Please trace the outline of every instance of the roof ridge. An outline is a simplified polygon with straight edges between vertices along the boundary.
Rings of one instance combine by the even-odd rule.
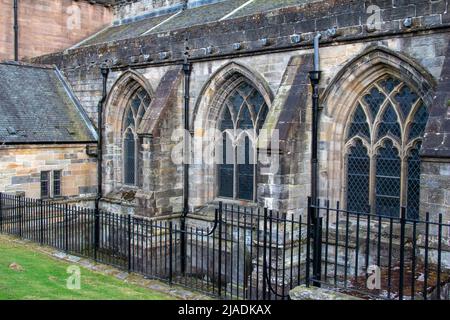
[[[2,61],[1,60],[0,65],[7,65],[18,66],[34,68],[47,69],[56,69],[56,66],[54,65],[41,64],[25,62],[24,61],[20,61],[6,60],[7,61]]]

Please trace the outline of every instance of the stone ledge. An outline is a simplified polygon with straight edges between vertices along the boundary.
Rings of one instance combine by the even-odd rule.
[[[302,285],[292,289],[289,293],[291,300],[362,300],[356,297],[345,294],[327,289],[315,287],[314,286],[306,287],[306,285]]]

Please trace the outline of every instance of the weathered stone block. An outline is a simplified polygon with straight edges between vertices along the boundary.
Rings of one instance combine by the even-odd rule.
[[[295,288],[290,291],[289,295],[292,300],[361,300],[361,299],[345,294],[339,292],[311,286],[306,288],[306,284]]]

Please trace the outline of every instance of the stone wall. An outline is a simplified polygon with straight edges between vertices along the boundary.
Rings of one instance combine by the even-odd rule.
[[[258,179],[258,202],[270,208],[301,213],[304,209],[309,192],[311,108],[310,91],[307,74],[311,67],[311,41],[316,32],[323,32],[320,51],[322,76],[321,85],[322,101],[320,143],[320,195],[334,201],[344,199],[343,131],[345,123],[353,109],[355,95],[362,92],[372,78],[390,72],[400,77],[411,78],[424,92],[424,100],[428,103],[440,79],[449,41],[448,32],[450,17],[446,9],[447,1],[414,1],[394,3],[390,1],[360,1],[336,0],[316,2],[254,15],[201,25],[162,34],[150,34],[142,37],[70,50],[63,54],[56,54],[38,58],[37,62],[57,64],[64,72],[91,118],[96,122],[96,107],[101,91],[101,78],[98,65],[106,60],[112,63],[113,72],[108,87],[113,88],[116,80],[130,68],[139,73],[155,91],[163,77],[170,69],[181,64],[187,46],[192,69],[190,92],[190,128],[194,135],[200,135],[211,125],[206,117],[221,80],[229,73],[236,72],[245,76],[270,98],[267,129],[279,129],[283,136],[279,170]],[[157,124],[165,133],[157,137],[145,137],[143,147],[151,151],[147,154],[158,161],[159,165],[168,166],[170,150],[174,145],[169,133],[174,129],[183,127],[183,84],[179,83],[176,103],[167,104],[168,112]],[[200,207],[216,198],[215,169],[195,162],[190,171],[190,205]],[[157,181],[160,186],[175,184],[177,189],[182,187],[182,170],[181,166],[171,167],[171,175],[165,175],[155,163],[143,172],[144,181]],[[379,6],[382,20],[378,29],[369,29],[367,8],[372,4]],[[180,201],[181,193],[167,190],[161,193],[160,203],[164,213],[171,208],[170,201]],[[153,195],[145,187],[141,192],[152,199]],[[299,43],[293,37],[294,33],[300,35]],[[234,43],[241,43],[240,49],[235,49]],[[165,152],[156,152],[163,145]],[[149,55],[151,59],[144,59],[143,54]],[[404,21],[411,17],[411,25]],[[344,73],[350,69],[355,73]],[[202,49],[211,47],[210,51]]]
[[[441,159],[429,160],[426,159],[422,164],[421,187],[421,205],[424,212],[428,212],[433,215],[433,220],[436,221],[436,214],[441,212],[444,216],[444,223],[450,223],[450,162]]]
[[[112,9],[102,5],[92,4],[88,1],[60,0],[45,1],[27,0],[21,0],[19,3],[19,9],[18,13],[19,21],[19,55],[20,59],[30,58],[45,54],[59,51],[70,47],[103,28],[112,22],[113,16]],[[0,0],[0,28],[2,31],[0,35],[0,60],[9,60],[14,59],[14,29],[13,0]]]
[[[22,146],[0,146],[0,192],[13,193],[19,192],[20,193],[25,192],[25,197],[36,198],[40,198],[40,171],[62,170],[62,178],[61,182],[62,190],[62,196],[69,199],[76,198],[76,199],[92,197],[96,195],[96,159],[88,156],[86,153],[86,145],[71,145],[35,146],[26,145]],[[83,206],[89,203],[80,202]]]

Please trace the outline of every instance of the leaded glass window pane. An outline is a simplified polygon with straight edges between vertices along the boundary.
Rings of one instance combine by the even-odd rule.
[[[356,140],[355,146],[350,147],[350,152],[348,156],[347,173],[348,180],[347,195],[347,206],[348,210],[358,212],[368,212],[369,206],[369,183],[370,161],[366,148],[360,140]]]
[[[351,138],[358,135],[363,136],[370,139],[370,133],[369,124],[368,124],[366,115],[364,111],[360,105],[356,108],[354,115],[353,116],[353,117],[348,134],[348,138]]]
[[[399,215],[400,204],[401,174],[401,162],[398,155],[398,151],[393,145],[392,141],[386,141],[384,147],[379,150],[376,159],[376,210],[377,214],[385,216],[395,217]]]
[[[260,111],[258,117],[258,125],[257,129],[258,133],[262,128],[264,124],[264,122],[267,116],[269,110],[265,102]]]
[[[391,77],[381,81],[380,84],[387,93],[391,93],[401,82],[397,79],[395,79]]]
[[[238,88],[238,90],[244,98],[247,98],[250,94],[253,90],[254,91],[253,87],[248,84],[247,82],[243,82]]]
[[[381,120],[381,122],[379,126],[377,138],[379,139],[383,137],[388,134],[388,133],[397,138],[401,141],[401,131],[397,115],[392,105],[390,104],[389,104],[386,109]]]
[[[222,131],[228,129],[234,129],[234,124],[230,113],[228,107],[225,106],[223,111],[221,124],[220,128]]]
[[[125,128],[131,127],[135,127],[135,122],[132,110],[133,109],[129,108],[126,116],[125,123]]]
[[[137,96],[135,96],[133,100],[132,100],[130,105],[134,112],[134,114],[137,114],[139,110],[139,108],[141,104],[141,99]]]
[[[265,102],[263,97],[262,96],[258,91],[254,90],[248,99],[248,103],[253,107],[254,112],[256,116],[258,115],[261,109],[261,107],[265,105]]]
[[[407,161],[408,167],[407,197],[407,217],[411,219],[416,219],[419,217],[420,197],[420,177],[421,169],[419,152],[420,148],[420,145],[411,151]]]
[[[140,88],[137,92],[137,94],[141,100],[146,99],[144,98],[148,97],[148,95],[146,91],[142,88]]]
[[[422,137],[424,134],[425,129],[428,119],[429,116],[427,108],[422,103],[417,110],[415,114],[409,130],[409,139],[412,140],[418,137]]]
[[[123,171],[124,173],[123,178],[124,184],[133,185],[137,182],[135,180],[136,174],[136,160],[137,148],[136,141],[133,132],[135,132],[139,126],[145,113],[149,106],[151,101],[150,96],[142,87],[131,96],[124,114],[123,131],[123,152],[124,166]]]
[[[420,162],[419,151],[420,147],[410,152],[408,157],[402,160],[398,154],[406,154],[405,149],[397,150],[392,140],[388,140],[376,153],[374,150],[381,140],[388,135],[394,137],[402,149],[406,148],[414,139],[420,141],[423,136],[428,118],[428,110],[417,93],[408,86],[392,76],[380,80],[369,89],[369,94],[365,95],[356,106],[348,125],[347,142],[360,135],[366,142],[370,151],[364,149],[362,142],[358,140],[349,150],[347,156],[347,206],[350,211],[364,211],[370,199],[374,199],[375,203],[371,205],[377,215],[398,216],[401,203],[407,205],[410,217],[416,217],[419,212],[420,178]],[[375,128],[371,128],[361,103],[365,103],[370,111],[372,119],[380,119]],[[402,128],[406,127],[413,108],[418,103],[418,107],[406,133],[402,132]],[[403,182],[407,199],[399,199]],[[407,168],[406,177],[401,176],[402,161]],[[376,139],[370,136],[370,129],[376,133]],[[371,184],[375,187],[370,189]],[[380,107],[386,105],[385,109]],[[382,88],[382,92],[377,88]],[[375,194],[370,194],[371,190]]]
[[[370,90],[370,94],[366,95],[364,98],[364,100],[368,106],[372,114],[372,117],[374,120],[382,104],[385,100],[386,96],[377,89],[375,87]]]
[[[228,102],[230,106],[231,106],[235,117],[237,118],[239,114],[240,109],[244,102],[244,98],[241,96],[237,90],[235,90],[230,96],[228,99]]]
[[[134,185],[135,183],[135,141],[133,133],[131,131],[127,131],[125,135],[124,144],[124,180],[125,184]]]
[[[406,85],[404,85],[400,91],[400,92],[395,95],[395,99],[403,113],[403,116],[406,118],[409,114],[413,105],[418,99],[418,95],[413,91]]]
[[[253,173],[254,167],[253,162],[250,158],[252,155],[251,148],[253,147],[248,136],[243,139],[244,140],[242,148],[244,153],[244,159],[243,163],[238,164],[238,174],[237,172],[238,180],[238,199],[253,200],[254,176],[254,171]]]
[[[247,105],[242,108],[241,113],[239,117],[239,123],[238,128],[241,129],[245,130],[247,129],[251,129],[254,127],[253,124],[252,118]]]
[[[218,165],[219,195],[223,197],[233,198],[234,172],[234,150],[232,146],[232,141],[229,135],[225,132],[223,132],[222,151],[222,163]]]
[[[253,158],[255,153],[255,147],[248,135],[254,136],[255,131],[261,128],[266,118],[268,109],[262,96],[252,85],[243,80],[235,89],[230,92],[224,104],[219,127],[223,133],[226,129],[229,135],[223,136],[222,156],[223,164],[218,164],[218,184],[219,196],[248,200],[253,200],[255,191],[254,176],[256,162]],[[247,131],[242,137],[242,130]],[[233,147],[226,147],[227,144]]]

